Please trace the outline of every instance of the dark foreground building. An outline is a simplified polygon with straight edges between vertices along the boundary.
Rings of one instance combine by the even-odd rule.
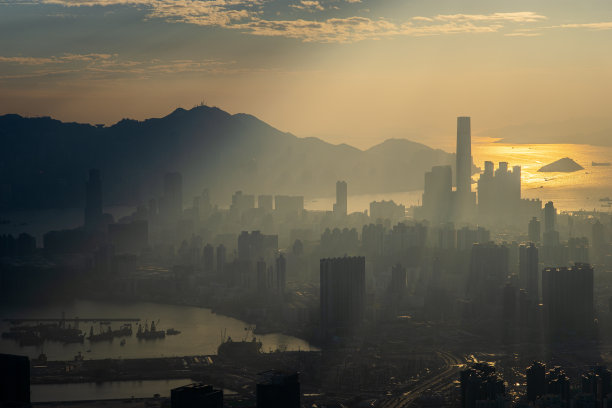
[[[0,354],[0,406],[25,406],[30,404],[30,365],[29,358],[25,356],[21,356],[5,354]]]
[[[201,383],[195,383],[177,388],[171,390],[171,408],[223,408],[223,391],[215,389],[210,385],[206,385]]]
[[[285,373],[273,370],[261,373],[257,386],[257,408],[300,408],[300,394],[299,373]]]

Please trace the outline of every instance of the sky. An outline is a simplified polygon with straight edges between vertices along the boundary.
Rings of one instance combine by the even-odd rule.
[[[366,148],[393,137],[402,137],[453,151],[456,116],[471,115],[473,133],[487,137],[522,137],[542,143],[579,139],[581,143],[604,144],[611,143],[610,96],[612,92],[612,3],[608,0],[255,0],[0,0],[0,114],[15,113],[27,116],[50,116],[66,121],[112,124],[124,118],[141,119],[164,116],[178,107],[189,108],[202,103],[234,113],[250,113],[278,128],[301,137],[318,137],[328,141]]]

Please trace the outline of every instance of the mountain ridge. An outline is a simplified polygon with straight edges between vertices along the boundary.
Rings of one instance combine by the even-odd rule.
[[[293,194],[317,197],[334,195],[335,181],[342,179],[349,183],[349,194],[407,191],[422,188],[423,174],[435,165],[454,163],[454,155],[405,139],[389,139],[364,151],[344,143],[335,145],[315,137],[300,138],[288,132],[281,131],[252,115],[244,113],[231,114],[215,107],[200,106],[187,110],[180,107],[160,118],[148,118],[142,121],[125,118],[109,126],[60,121],[49,117],[28,118],[17,114],[0,115],[0,205],[4,208],[47,208],[83,205],[85,179],[89,168],[99,168],[102,173],[105,203],[133,205],[161,195],[163,173],[177,170],[183,174],[185,198],[200,194],[203,188],[210,188],[214,202],[227,202],[235,190],[256,194]]]

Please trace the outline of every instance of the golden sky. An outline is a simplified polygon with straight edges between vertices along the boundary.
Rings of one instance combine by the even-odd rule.
[[[364,149],[391,137],[403,137],[453,151],[455,116],[472,115],[472,130],[477,136],[526,137],[542,143],[578,138],[583,143],[604,143],[611,138],[610,99],[612,92],[612,4],[609,0],[475,1],[387,0],[0,0],[0,114],[47,115],[63,120],[111,124],[125,117],[139,119],[166,115],[177,107],[189,108],[201,102],[235,113],[250,113],[280,129],[302,137],[313,136],[335,143],[347,143]]]

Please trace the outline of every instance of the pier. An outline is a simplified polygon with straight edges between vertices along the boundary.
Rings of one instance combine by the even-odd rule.
[[[41,323],[46,322],[70,322],[74,323],[81,322],[94,322],[92,323],[101,322],[138,322],[142,320],[139,318],[104,318],[100,317],[92,318],[84,318],[76,317],[74,318],[4,318],[3,321],[8,322],[12,324],[16,324],[32,322],[37,322]]]

